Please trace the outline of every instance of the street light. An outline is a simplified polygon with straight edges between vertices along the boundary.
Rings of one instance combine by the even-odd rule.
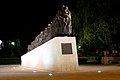
[[[0,51],[2,46],[1,45],[2,45],[2,41],[0,40]]]
[[[2,44],[2,40],[0,40],[0,44]]]
[[[15,46],[15,42],[11,42],[11,45]]]
[[[79,45],[78,48],[79,49],[82,47]]]
[[[0,41],[0,51],[2,49],[3,45],[3,43],[1,39]]]
[[[14,48],[15,46],[15,42],[14,41],[10,41],[9,39],[9,46],[10,48]]]
[[[11,53],[10,56],[13,57],[15,56],[15,50],[16,52],[15,48],[16,50],[16,45],[15,41],[8,40],[10,41],[8,41],[9,45],[9,48]]]

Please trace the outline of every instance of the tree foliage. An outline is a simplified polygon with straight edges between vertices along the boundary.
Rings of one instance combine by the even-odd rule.
[[[119,33],[120,29],[120,15],[115,15],[115,14],[111,9],[113,10],[112,1],[106,0],[91,0],[93,1],[85,0],[77,0],[76,3],[76,10],[72,12],[72,19],[73,31],[73,35],[76,36],[77,41],[77,45],[81,45],[82,46],[81,48],[86,51],[97,50],[102,50],[115,49],[119,49],[120,43]]]
[[[80,42],[79,42],[81,46],[85,47],[86,50],[97,50],[98,49],[99,50],[110,49],[111,39],[111,37],[108,24],[103,20],[101,19],[97,21],[92,24],[88,25],[85,29],[84,27],[84,37],[80,39]]]

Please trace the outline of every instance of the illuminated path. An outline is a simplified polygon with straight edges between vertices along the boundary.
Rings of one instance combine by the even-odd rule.
[[[33,69],[21,67],[20,65],[0,65],[0,80],[120,80],[120,66],[118,65],[108,65],[110,66],[106,65],[107,66],[101,65],[80,65],[80,67],[78,71],[76,72],[52,72],[40,70]]]

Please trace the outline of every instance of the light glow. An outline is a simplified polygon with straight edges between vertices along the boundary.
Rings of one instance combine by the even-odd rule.
[[[81,47],[82,46],[78,46],[79,50]]]
[[[34,70],[33,72],[35,73],[37,71]]]
[[[2,44],[2,41],[0,39],[0,44]]]
[[[98,70],[98,73],[101,73],[101,70]]]
[[[16,67],[13,67],[14,70]]]
[[[15,45],[15,42],[11,42],[12,45]]]
[[[54,74],[50,73],[49,72],[49,76],[52,76]]]
[[[25,69],[20,69],[23,70]]]

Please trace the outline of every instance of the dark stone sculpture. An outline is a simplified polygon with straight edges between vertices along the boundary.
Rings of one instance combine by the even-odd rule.
[[[68,8],[67,6],[63,5],[59,11],[58,9],[56,16],[50,24],[47,25],[49,26],[44,29],[46,30],[41,31],[39,35],[37,36],[33,42],[31,42],[31,45],[28,45],[28,51],[30,51],[35,48],[46,42],[55,37],[60,36],[71,36],[72,32],[71,19],[71,13]]]
[[[59,26],[60,34],[71,35],[72,33],[71,19],[71,12],[69,11],[67,6],[63,5],[61,9],[61,10],[58,11],[58,16],[57,14],[58,18],[58,22]]]

